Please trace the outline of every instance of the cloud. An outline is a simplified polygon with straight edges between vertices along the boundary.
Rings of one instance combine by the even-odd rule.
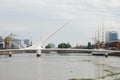
[[[59,24],[66,22],[68,19],[72,19],[72,21],[70,25],[69,32],[72,33],[73,29],[74,27],[75,29],[73,34],[70,35],[75,35],[78,33],[75,33],[81,31],[81,33],[85,34],[85,29],[87,33],[88,31],[92,37],[94,33],[97,29],[97,25],[100,24],[104,23],[106,25],[106,29],[110,27],[108,26],[120,26],[120,4],[120,0],[0,0],[0,28],[2,28],[1,31],[10,31],[27,32],[31,32],[31,34],[36,35],[34,34],[39,33],[42,35],[48,33],[57,29]],[[63,34],[59,34],[59,36],[61,35],[65,35],[67,36],[69,34],[65,34],[61,33]],[[86,35],[86,40],[88,40],[89,35]],[[65,28],[65,30],[66,32],[68,28]],[[79,37],[77,40],[81,40]],[[10,28],[12,29],[8,29],[8,27]],[[83,35],[79,36],[82,37],[82,36]],[[75,40],[77,38],[76,36]],[[65,37],[64,41],[66,39]],[[36,36],[37,37],[40,35]],[[71,27],[72,29],[70,29]],[[84,32],[82,32],[83,30]],[[58,40],[58,37],[57,38]]]
[[[7,9],[13,11],[11,10],[15,11],[19,13],[27,13],[35,15],[39,15],[41,13],[45,14],[49,14],[62,17],[66,17],[65,16],[74,18],[75,16],[75,18],[82,15],[86,14],[87,15],[92,14],[92,16],[95,15],[99,16],[104,15],[106,16],[107,15],[113,16],[117,14],[119,14],[115,12],[119,10],[119,1],[117,0],[75,0],[77,1],[71,0],[49,0],[51,1],[47,0],[28,0],[30,1],[26,0],[12,0],[8,1],[10,0],[8,0],[2,1],[6,4],[2,5],[1,4],[1,8],[7,7]]]

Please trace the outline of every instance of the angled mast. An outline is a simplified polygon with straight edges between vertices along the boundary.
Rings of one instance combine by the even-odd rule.
[[[54,32],[45,39],[41,42],[45,42],[49,39],[59,31],[67,25],[71,20],[68,21],[59,28]]]

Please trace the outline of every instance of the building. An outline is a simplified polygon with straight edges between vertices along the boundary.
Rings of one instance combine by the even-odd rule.
[[[30,43],[31,43],[29,39],[24,39],[23,42],[24,40],[24,45],[25,43],[27,47],[31,46]]]
[[[25,48],[29,46],[29,40],[24,40],[26,41],[19,39],[10,37],[6,37],[5,40],[5,49],[14,49]]]
[[[10,39],[11,38],[7,37],[5,39],[5,43],[4,41],[5,45],[5,49],[10,49]]]
[[[6,37],[5,36],[5,40],[4,38],[3,41],[5,45],[5,47],[3,48],[8,49],[16,49],[25,48],[31,46],[32,46],[32,41],[28,39],[24,39],[24,40],[16,38],[14,37],[17,35],[12,33]],[[1,44],[0,44],[1,47],[3,45]],[[1,37],[0,39],[2,40]],[[2,41],[1,40],[1,42],[2,42]]]
[[[106,43],[107,43],[118,40],[118,32],[114,31],[109,31],[107,32],[106,33]]]
[[[14,49],[21,48],[22,48],[20,45],[22,41],[19,39],[14,38],[10,38],[10,48]]]
[[[0,49],[3,49],[4,47],[4,40],[0,35]]]
[[[113,41],[106,43],[106,49],[113,50],[120,50],[120,40],[115,40],[117,41]]]

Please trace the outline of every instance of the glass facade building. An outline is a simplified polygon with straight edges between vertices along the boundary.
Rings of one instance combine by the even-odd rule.
[[[118,40],[118,32],[114,31],[108,31],[106,34],[106,41],[107,43],[110,42]]]
[[[4,40],[0,35],[0,49],[3,49],[4,47]]]
[[[28,48],[30,45],[30,40],[29,39],[25,39],[24,41],[24,45],[25,43]]]

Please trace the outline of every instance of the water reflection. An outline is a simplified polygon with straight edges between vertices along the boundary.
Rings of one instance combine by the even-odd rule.
[[[83,78],[91,78],[99,80],[109,80],[107,79],[113,80],[114,76],[115,77],[119,78],[120,67],[119,62],[120,61],[119,57],[110,57],[106,58],[103,56],[92,56],[87,54],[73,53],[66,54],[62,53],[60,54],[54,53],[50,53],[52,54],[41,54],[43,55],[39,58],[37,58],[36,59],[35,54],[16,54],[11,57],[12,58],[5,56],[0,56],[0,80],[68,80],[74,78],[78,79]]]

